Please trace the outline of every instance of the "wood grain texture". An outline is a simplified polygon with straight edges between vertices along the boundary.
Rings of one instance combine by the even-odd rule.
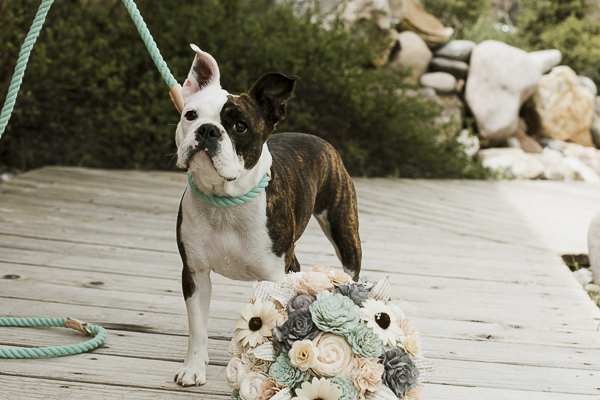
[[[600,394],[600,313],[562,263],[559,254],[586,252],[587,226],[600,205],[600,186],[582,183],[446,181],[386,179],[354,179],[358,195],[363,257],[363,275],[375,280],[388,275],[395,289],[393,300],[407,300],[414,308],[407,312],[422,332],[425,354],[439,365],[435,374],[427,378],[424,399],[596,399]],[[13,360],[0,362],[0,397],[13,399],[70,398],[174,399],[193,398],[225,400],[230,392],[224,381],[223,370],[229,358],[227,348],[239,310],[252,295],[251,284],[215,276],[209,331],[209,383],[201,388],[180,388],[171,379],[184,357],[187,343],[187,320],[180,290],[180,262],[175,241],[175,218],[186,175],[180,173],[121,171],[50,167],[29,172],[0,185],[0,315],[20,317],[76,317],[108,328],[107,342],[93,353],[43,360]],[[53,345],[80,342],[78,334],[60,329],[0,328],[0,347]],[[313,220],[295,249],[303,268],[316,264],[340,265],[329,243]]]

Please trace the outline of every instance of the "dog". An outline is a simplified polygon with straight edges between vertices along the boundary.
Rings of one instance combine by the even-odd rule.
[[[177,243],[183,264],[182,288],[188,314],[189,332],[188,352],[184,363],[175,376],[175,381],[182,386],[201,385],[206,382],[206,368],[208,364],[207,329],[211,292],[211,270],[231,279],[247,281],[281,281],[289,271],[300,272],[300,265],[294,253],[295,245],[313,215],[333,245],[346,273],[356,280],[361,268],[361,244],[358,229],[358,219],[355,187],[336,150],[328,143],[313,135],[294,133],[279,133],[272,136],[276,126],[286,116],[286,104],[294,90],[297,77],[276,73],[267,73],[258,80],[246,94],[232,95],[221,88],[219,67],[212,56],[191,44],[196,54],[190,71],[183,87],[184,109],[176,130],[177,166],[188,172],[189,182],[181,200],[177,220]],[[212,205],[209,200],[244,196],[254,191],[255,197],[239,204],[228,206]]]

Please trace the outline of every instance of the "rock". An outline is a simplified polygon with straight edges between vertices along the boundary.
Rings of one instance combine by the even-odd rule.
[[[600,293],[600,285],[594,284],[595,283],[590,283],[585,286],[584,289],[589,292]]]
[[[575,175],[574,179],[592,183],[600,183],[600,177],[595,171],[580,160],[576,158],[572,157],[565,157],[560,161],[571,169]]]
[[[0,174],[0,183],[5,182],[15,177],[16,175],[15,173],[11,172],[2,172],[4,173]]]
[[[457,93],[462,94],[466,83],[467,82],[463,79],[461,79],[457,81],[456,90]]]
[[[540,143],[544,146],[548,148],[556,150],[562,153],[569,145],[569,143],[563,141],[551,139],[544,138],[540,140]]]
[[[598,91],[597,87],[593,80],[585,76],[579,75],[578,77],[581,84],[583,86],[589,89],[591,93],[595,96],[597,95]],[[594,105],[595,107],[595,103],[594,101]]]
[[[585,286],[593,281],[593,275],[592,271],[586,268],[581,268],[573,272],[573,275],[582,286]]]
[[[428,73],[422,75],[420,79],[420,83],[425,86],[434,88],[438,93],[453,93],[455,90],[457,82],[455,77],[448,73],[444,72],[434,72]]]
[[[543,163],[545,167],[543,175],[545,179],[556,181],[570,181],[575,179],[575,173],[570,167],[562,162],[563,155],[560,151],[551,149],[547,147],[543,149],[541,153],[538,155],[538,159]]]
[[[583,86],[574,71],[566,66],[554,67],[551,73],[542,77],[532,101],[534,113],[539,122],[533,125],[538,126],[539,132],[532,133],[555,139],[574,142],[586,146],[593,146],[590,128],[592,121],[594,105],[594,97],[589,90]]]
[[[462,129],[461,134],[457,137],[457,141],[463,145],[464,152],[468,157],[472,157],[477,154],[480,148],[480,144],[479,140],[476,136],[470,135],[469,129]]]
[[[399,50],[396,54],[392,54],[389,65],[391,69],[399,73],[408,67],[412,68],[412,75],[405,80],[409,83],[416,84],[421,76],[426,72],[432,57],[432,53],[422,38],[414,32],[406,31],[408,32],[397,33],[396,38]]]
[[[563,154],[568,157],[572,157],[577,159],[585,164],[589,167],[593,169],[596,173],[600,175],[600,150],[592,147],[586,147],[576,144],[568,143],[564,150],[563,149]]]
[[[527,153],[541,153],[543,148],[536,140],[529,136],[523,131],[519,129],[514,137],[519,141],[522,149]]]
[[[596,283],[600,283],[600,212],[598,212],[593,218],[590,224],[588,235],[588,245],[589,257],[592,271],[594,276],[594,280]]]
[[[530,58],[536,62],[539,66],[543,74],[547,73],[554,67],[560,64],[562,57],[560,50],[552,49],[554,50],[544,50],[532,52],[529,53]]]
[[[516,133],[518,126],[520,108],[527,99],[534,94],[538,83],[541,77],[541,71],[539,65],[531,59],[526,52],[498,41],[488,40],[476,46],[472,52],[465,94],[466,101],[474,115],[480,135],[494,144],[505,140]]]
[[[403,20],[405,13],[404,0],[389,0],[389,3],[392,20],[392,26],[395,27]]]
[[[434,57],[431,61],[429,66],[431,71],[437,71],[450,73],[452,75],[457,79],[461,79],[467,77],[468,68],[468,64],[464,62],[441,57]]]
[[[534,155],[525,153],[521,148],[492,148],[479,151],[478,156],[484,166],[499,172],[504,172],[509,176],[519,179],[536,179],[542,176],[545,168],[543,163]]]
[[[460,99],[458,95],[453,93],[451,94],[444,94],[436,95],[435,98],[436,101],[441,108],[441,109],[449,111],[453,115],[455,116],[457,120],[461,120],[465,113],[465,108],[464,104]]]
[[[398,26],[398,30],[403,31],[413,31],[422,37],[430,48],[434,49],[447,42],[454,31],[452,28],[447,28],[436,18],[424,10],[422,4],[417,0],[405,0],[404,5],[404,17]]]
[[[460,61],[468,63],[473,49],[476,45],[476,43],[472,41],[468,40],[452,40],[437,49],[434,53],[436,57],[443,57]]]
[[[600,148],[600,115],[596,114],[594,114],[591,127],[590,129],[594,145],[598,148]]]

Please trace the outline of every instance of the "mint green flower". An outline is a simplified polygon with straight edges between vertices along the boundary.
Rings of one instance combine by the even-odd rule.
[[[341,335],[346,335],[357,326],[360,320],[359,307],[349,298],[340,294],[334,294],[325,291],[317,294],[317,300],[309,306],[313,321],[316,326],[323,331]]]
[[[330,381],[338,386],[338,388],[342,390],[342,395],[337,400],[358,400],[358,391],[355,386],[350,376],[342,375],[337,374],[335,377],[329,378]]]
[[[369,360],[382,355],[384,351],[383,343],[380,339],[378,335],[365,325],[362,323],[353,330],[348,333],[346,337],[352,348],[353,353],[363,357]]]
[[[310,379],[311,375],[308,371],[303,371],[291,365],[289,357],[285,354],[280,354],[275,362],[269,367],[269,375],[278,383],[289,386],[292,388],[300,387],[301,383]]]

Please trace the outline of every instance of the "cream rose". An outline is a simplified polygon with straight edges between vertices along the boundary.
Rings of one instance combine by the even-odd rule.
[[[247,368],[239,357],[233,357],[229,362],[226,371],[226,381],[227,385],[234,389],[240,389],[240,384],[242,379],[246,374],[248,370]]]
[[[405,397],[403,400],[420,400],[422,395],[423,389],[423,385],[419,383],[416,387],[406,392]]]
[[[298,277],[295,283],[295,287],[297,294],[308,294],[315,295],[320,292],[325,291],[330,291],[334,289],[333,284],[327,275],[323,273],[317,272],[307,272]]]
[[[316,365],[319,354],[319,349],[314,346],[311,340],[306,339],[304,340],[294,342],[288,354],[290,361],[291,365],[298,368],[302,371],[306,371]]]
[[[350,276],[344,272],[339,270],[336,270],[332,269],[328,275],[331,281],[335,284],[349,284],[353,282]]]
[[[421,344],[421,339],[419,333],[408,336],[401,339],[401,342],[405,350],[409,353],[414,357],[421,357],[422,353]]]
[[[384,371],[384,366],[376,362],[361,357],[357,357],[355,362],[356,362],[355,368],[351,374],[352,379],[355,386],[359,392],[361,397],[365,394],[366,391],[375,392],[382,387],[382,378]]]
[[[312,343],[318,350],[318,355],[314,367],[310,368],[311,373],[318,377],[332,377],[338,374],[345,375],[349,375],[353,367],[353,355],[351,346],[343,336],[326,333],[318,336],[313,339]]]
[[[323,273],[327,275],[333,270],[332,268],[326,265],[315,265],[309,269],[309,272],[316,272]]]
[[[257,400],[261,399],[263,393],[262,386],[269,380],[268,376],[262,373],[254,372],[250,372],[244,376],[240,384],[239,393],[241,400]]]
[[[276,394],[282,389],[287,386],[278,383],[270,377],[265,381],[264,381],[260,389],[261,390],[261,394],[257,400],[268,400]]]
[[[407,318],[403,318],[400,322],[400,326],[405,335],[408,336],[418,333],[418,331],[415,324],[412,322]]]

